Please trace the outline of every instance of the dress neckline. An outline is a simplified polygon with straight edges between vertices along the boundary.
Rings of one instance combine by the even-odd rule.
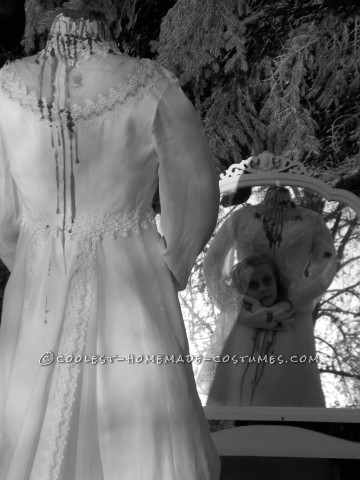
[[[33,90],[25,84],[23,79],[10,64],[5,65],[0,71],[0,96],[14,103],[23,110],[32,114],[39,120],[51,123],[63,122],[67,123],[70,117],[71,123],[71,128],[75,129],[78,124],[84,121],[88,121],[112,111],[119,106],[131,104],[144,96],[163,76],[163,71],[153,61],[146,59],[135,59],[136,65],[134,71],[126,76],[116,85],[108,90],[107,94],[98,94],[96,99],[88,99],[84,98],[84,104],[71,103],[68,109],[60,109],[53,103],[48,101],[46,97],[41,97]]]
[[[296,206],[294,210],[297,210],[298,213],[292,217],[284,219],[284,224],[290,224],[298,222],[303,220],[303,218],[311,213],[311,211],[303,208],[299,207]],[[265,215],[265,209],[263,212],[259,212],[257,207],[259,206],[257,205],[247,205],[247,206],[250,211],[249,213],[255,218],[259,220],[263,219]]]

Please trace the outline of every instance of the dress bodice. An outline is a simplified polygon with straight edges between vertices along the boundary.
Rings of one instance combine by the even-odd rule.
[[[110,60],[101,58],[93,58],[72,71],[72,76],[69,82],[71,106],[55,115],[56,102],[50,109],[49,92],[44,91],[43,106],[39,107],[39,87],[37,83],[40,66],[36,65],[34,58],[10,65],[1,75],[1,109],[0,128],[2,132],[12,175],[17,186],[21,204],[28,210],[68,217],[90,213],[98,214],[145,208],[150,205],[157,185],[156,177],[158,164],[153,128],[159,99],[171,82],[168,74],[158,68],[150,61],[136,61],[120,54],[111,56]],[[99,81],[106,71],[105,81]],[[57,95],[61,98],[61,87]],[[60,71],[57,76],[66,75]],[[61,79],[56,80],[62,86]],[[18,142],[11,141],[16,137]]]
[[[290,283],[304,277],[305,272],[310,260],[313,242],[314,229],[316,225],[317,221],[316,215],[309,210],[300,209],[301,216],[284,222],[281,242],[279,246],[269,247],[269,241],[266,235],[263,224],[263,220],[260,216],[256,215],[256,207],[248,206],[238,211],[234,218],[236,234],[235,232],[237,254],[240,259],[245,258],[255,253],[268,252],[273,258],[278,268],[279,273],[283,282]]]
[[[8,209],[0,214],[4,237],[0,237],[0,248],[5,263],[11,267],[20,224],[27,230],[43,232],[57,238],[81,232],[97,238],[104,231],[110,235],[129,231],[134,226],[138,228],[148,223],[153,198],[158,184],[161,200],[161,226],[166,242],[159,248],[166,262],[183,288],[195,257],[203,247],[202,239],[186,261],[184,243],[194,243],[194,232],[199,232],[201,238],[205,238],[214,229],[214,215],[208,223],[202,212],[203,207],[214,213],[218,211],[218,180],[199,116],[181,89],[177,80],[171,73],[147,59],[134,59],[115,51],[103,56],[101,51],[70,66],[49,54],[46,61],[39,62],[36,56],[13,62],[0,71],[0,194]]]

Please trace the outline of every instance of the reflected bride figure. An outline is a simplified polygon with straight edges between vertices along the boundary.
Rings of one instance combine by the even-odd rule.
[[[208,394],[207,404],[215,404],[273,406],[325,406],[317,364],[308,360],[316,356],[312,313],[316,304],[331,283],[336,272],[336,254],[331,235],[321,215],[313,211],[296,206],[292,201],[289,190],[284,187],[269,187],[262,203],[255,205],[247,205],[234,212],[224,223],[212,241],[204,262],[204,277],[210,295],[221,310],[207,356],[224,355],[250,356],[254,351],[254,329],[236,291],[228,284],[235,257],[240,261],[255,254],[265,253],[274,261],[279,277],[279,284],[286,288],[286,295],[294,309],[293,322],[277,333],[271,348],[272,356],[281,358],[272,364],[266,364],[254,390],[253,379],[249,374],[240,394],[240,387],[244,372],[256,368],[241,361],[235,365],[231,361],[225,364],[207,361],[198,375],[197,382],[200,393]],[[268,312],[264,312],[262,328],[272,330],[279,329],[276,321],[265,322],[284,311],[284,304],[280,302],[268,307]],[[300,363],[300,357],[308,359]]]
[[[0,71],[0,256],[12,272],[5,293],[2,325],[0,331],[0,390],[1,448],[0,464],[1,480],[218,480],[219,462],[197,392],[191,365],[135,362],[136,355],[188,355],[188,343],[176,292],[185,288],[190,270],[215,227],[218,208],[218,180],[198,116],[180,88],[176,78],[150,61],[134,59],[119,53],[102,18],[90,12],[74,11],[59,15],[53,24],[45,49],[35,56],[11,63]],[[159,182],[164,240],[157,233],[151,203]]]
[[[238,307],[237,318],[232,329],[228,334],[219,358],[236,358],[249,350],[249,357],[260,357],[265,360],[261,362],[253,362],[247,361],[239,364],[235,362],[218,363],[208,397],[213,402],[231,404],[252,404],[256,395],[258,396],[257,387],[264,382],[263,377],[267,378],[269,374],[266,369],[274,367],[268,365],[270,357],[274,356],[274,349],[279,332],[286,330],[294,321],[294,312],[290,301],[283,296],[284,290],[279,282],[279,276],[275,264],[267,254],[249,256],[234,266],[230,272],[231,286],[233,290],[228,292],[228,297],[234,294],[234,300]]]

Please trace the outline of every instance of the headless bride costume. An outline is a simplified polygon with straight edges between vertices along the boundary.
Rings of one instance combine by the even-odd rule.
[[[224,363],[209,361],[202,367],[197,379],[199,392],[208,396],[207,404],[270,406],[297,406],[320,407],[325,405],[317,363],[308,359],[316,356],[312,313],[316,304],[332,282],[336,271],[336,254],[331,235],[321,215],[313,211],[295,206],[291,201],[289,192],[283,187],[270,187],[263,203],[256,205],[247,205],[235,211],[224,223],[212,241],[204,262],[204,276],[209,293],[221,310],[206,358],[236,356],[235,360]],[[267,322],[271,319],[265,309],[255,306],[252,313],[243,308],[241,296],[228,284],[229,274],[236,256],[238,262],[252,255],[265,253],[274,260],[279,276],[280,285],[284,287],[286,295],[293,307],[293,311],[289,313],[295,321],[285,329],[278,329],[276,322]],[[257,322],[263,314],[264,329],[251,328],[251,315]],[[266,357],[268,361],[250,362],[239,357]],[[284,308],[284,301],[272,306],[272,310]],[[270,363],[271,356],[276,359]]]
[[[1,480],[218,480],[219,463],[196,390],[191,365],[164,360],[165,355],[178,357],[188,353],[188,345],[176,291],[184,288],[193,263],[215,227],[218,205],[218,182],[198,116],[171,74],[148,60],[135,60],[121,54],[111,40],[106,26],[99,18],[59,15],[54,22],[45,48],[39,55],[11,63],[0,71],[0,256],[12,272],[6,289],[0,339],[1,431]],[[158,182],[160,188],[163,240],[156,231],[151,204]]]

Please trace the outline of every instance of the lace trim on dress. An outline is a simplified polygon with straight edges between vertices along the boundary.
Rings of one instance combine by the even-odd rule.
[[[36,238],[40,240],[49,237],[56,238],[63,234],[78,242],[89,240],[96,243],[106,237],[111,237],[115,239],[119,236],[127,237],[131,231],[139,235],[142,229],[148,229],[155,222],[153,209],[147,209],[143,211],[134,210],[127,212],[121,212],[117,214],[113,214],[89,216],[84,215],[76,217],[73,222],[70,217],[63,220],[62,216],[49,213],[33,213],[24,209],[20,217],[20,224]]]
[[[39,256],[39,250],[47,238],[59,238],[64,234],[77,242],[78,249],[77,256],[78,264],[70,284],[69,295],[65,311],[65,317],[62,336],[59,349],[65,357],[71,355],[76,356],[84,353],[86,335],[91,306],[96,275],[97,255],[97,244],[106,237],[115,238],[119,236],[126,237],[132,232],[139,235],[142,229],[148,229],[155,223],[153,209],[149,209],[142,211],[134,210],[111,215],[86,217],[87,216],[76,217],[73,223],[69,218],[63,226],[61,219],[53,214],[35,214],[24,210],[21,216],[21,224],[33,237],[33,246],[32,251],[34,255],[29,261],[27,288],[30,288]],[[51,392],[49,400],[50,409],[50,433],[47,439],[48,446],[43,463],[41,480],[55,480],[59,479],[71,421],[77,386],[77,381],[81,368],[79,363],[70,363],[60,364],[56,363],[54,374],[54,387]],[[26,321],[24,311],[22,322]]]
[[[53,35],[47,42],[45,51],[48,56],[52,55],[55,53],[61,57],[68,57],[70,60],[69,64],[74,64],[79,56],[80,58],[88,59],[95,54],[106,58],[113,49],[114,51],[114,45],[109,42],[89,41],[90,37],[82,39],[82,40],[74,36],[68,35],[66,43],[63,41],[59,41],[59,36]]]
[[[96,242],[92,239],[81,242],[78,257],[78,268],[71,282],[68,301],[65,312],[65,318],[62,338],[59,351],[63,352],[64,356],[75,355],[82,355],[84,351],[86,334],[90,311],[96,273]],[[51,393],[50,398],[51,409],[50,414],[51,421],[50,426],[50,433],[48,439],[48,449],[45,455],[41,480],[57,480],[59,477],[67,441],[76,393],[77,381],[80,371],[80,363],[57,364],[54,373],[55,387]]]
[[[75,64],[79,57],[88,59],[95,54],[106,57],[110,53],[117,50],[116,44],[111,39],[111,35],[105,22],[98,18],[89,19],[81,18],[81,12],[77,19],[73,19],[61,14],[57,16],[51,28],[44,51],[46,56],[57,56],[67,61],[71,65]]]
[[[140,234],[142,229],[149,229],[155,222],[153,209],[148,209],[141,212],[134,210],[126,213],[122,213],[111,215],[86,217],[82,216],[76,218],[75,222],[71,223],[69,218],[65,223],[65,234],[79,243],[83,241],[91,240],[95,245],[105,237],[111,237],[115,239],[119,236],[126,237],[132,232]],[[59,238],[64,230],[63,220],[59,218],[59,215],[39,213],[35,214],[24,210],[21,215],[20,219],[20,223],[26,231],[30,232],[33,238],[27,259],[26,270],[26,282],[23,311],[20,326],[18,343],[16,356],[21,351],[23,326],[28,315],[31,294],[34,286],[34,277],[36,273],[36,268],[39,258],[40,252],[48,237]]]
[[[15,72],[7,64],[0,72],[0,92],[24,109],[33,113],[37,116],[39,120],[46,120],[50,122],[63,123],[71,130],[76,129],[76,125],[80,120],[85,121],[109,111],[120,105],[131,104],[141,99],[150,89],[154,87],[158,80],[163,76],[160,69],[150,59],[139,60],[136,72],[130,74],[119,84],[117,88],[112,88],[107,96],[99,94],[96,101],[87,99],[84,106],[76,104],[72,104],[69,111],[65,110],[59,110],[57,106],[52,103],[47,103],[47,98],[37,98],[36,94],[25,85],[22,82]]]

